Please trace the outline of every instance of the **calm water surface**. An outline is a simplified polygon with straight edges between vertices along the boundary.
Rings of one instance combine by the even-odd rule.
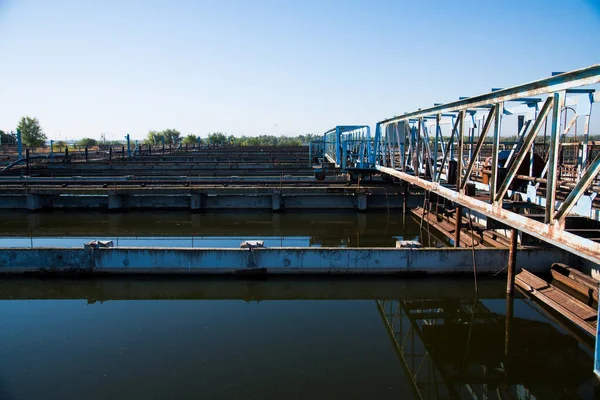
[[[481,280],[476,298],[471,280],[441,279],[381,280],[289,280],[275,279],[259,281],[200,279],[186,280],[126,279],[62,280],[4,279],[0,281],[0,315],[3,321],[0,333],[0,399],[171,399],[192,398],[217,399],[338,399],[475,398],[592,398],[598,391],[592,371],[593,357],[587,340],[580,340],[543,314],[535,305],[519,297],[514,301],[513,316],[508,319],[503,280]]]
[[[75,212],[62,212],[42,213],[0,212],[0,247],[77,247],[90,240],[113,240],[115,245],[127,246],[196,247],[238,247],[244,240],[264,240],[266,247],[395,247],[396,240],[417,240],[428,246],[442,246],[449,242],[438,234],[420,228],[420,223],[409,214],[380,212],[370,213],[337,212],[301,212],[274,214],[270,212],[225,212],[194,214],[168,211],[146,212],[123,213]]]

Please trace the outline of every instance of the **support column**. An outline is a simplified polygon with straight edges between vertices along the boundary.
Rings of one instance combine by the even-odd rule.
[[[515,274],[517,253],[518,231],[515,229],[511,229],[511,241],[510,245],[509,254],[507,280],[507,288],[506,290],[507,294],[512,295],[514,290]]]
[[[366,193],[361,193],[357,195],[357,209],[360,211],[365,211],[367,208],[367,197]]]
[[[463,207],[459,205],[458,205],[455,210],[456,216],[455,226],[454,247],[460,247],[462,220],[462,213]]]
[[[600,302],[599,304],[599,308],[597,320],[597,328],[595,346],[595,356],[594,371],[596,375],[600,377],[600,345],[599,341],[600,335]]]
[[[108,196],[108,209],[111,210],[117,210],[123,208],[123,199],[122,195],[115,193],[110,193]]]
[[[35,194],[31,193],[27,195],[26,200],[26,209],[32,211],[37,210],[42,208],[42,198],[39,194]]]
[[[191,193],[190,204],[191,211],[192,210],[199,210],[203,208],[202,194],[198,193]]]
[[[505,365],[508,364],[507,361],[509,358],[510,347],[511,325],[513,317],[514,311],[514,296],[510,295],[506,295],[506,307],[505,330],[505,347],[504,351],[505,359]]]
[[[564,105],[565,95],[565,91],[554,93],[554,98],[552,114],[551,137],[550,146],[548,156],[548,166],[547,175],[546,194],[545,217],[545,223],[548,224],[552,223],[555,211],[556,190],[559,171],[558,164],[558,156],[560,145],[560,114]]]
[[[277,212],[281,211],[282,209],[282,199],[281,192],[277,191],[275,191],[272,195],[272,211]]]

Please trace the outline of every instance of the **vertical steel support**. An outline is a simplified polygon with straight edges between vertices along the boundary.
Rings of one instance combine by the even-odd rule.
[[[599,344],[600,338],[600,302],[598,307],[597,326],[596,336],[595,347],[595,354],[594,371],[596,375],[600,377],[600,342]]]
[[[497,185],[498,165],[498,157],[500,141],[501,119],[502,114],[504,106],[503,102],[499,102],[494,109],[494,134],[492,148],[492,158],[491,175],[489,185],[490,199],[490,203],[493,204],[496,192]]]
[[[341,132],[339,127],[336,127],[335,132],[335,155],[336,155],[335,159],[337,166],[341,165],[340,160],[342,155],[341,152]]]
[[[18,151],[19,159],[23,158],[22,149],[22,137],[20,129],[17,129],[17,139]]]
[[[475,164],[479,156],[481,150],[485,141],[487,135],[491,126],[491,122],[494,116],[494,112],[495,106],[493,106],[488,115],[484,123],[483,129],[481,130],[479,138],[474,151],[471,155],[469,164],[465,172],[465,179],[461,183],[461,188],[464,188],[470,177]]]
[[[432,180],[436,182],[437,176],[437,169],[438,147],[438,139],[440,128],[440,124],[441,114],[437,113],[435,117],[436,117],[435,133],[434,145],[433,156],[433,163]]]
[[[437,181],[439,182],[442,173],[444,169],[446,163],[448,159],[448,156],[452,149],[452,145],[458,126],[458,120],[454,122],[453,123],[453,127],[449,142],[444,153],[444,155],[440,168]],[[442,138],[442,144],[443,142],[443,136]],[[450,158],[452,155],[450,153]]]
[[[496,192],[495,201],[501,201],[517,173],[518,170],[525,158],[530,148],[532,147],[536,137],[542,125],[545,121],[551,108],[553,103],[553,98],[549,97],[544,104],[540,113],[534,122],[532,128],[523,139],[521,147],[503,181],[499,188]]]
[[[49,153],[50,161],[52,162],[54,157],[53,146],[54,141],[52,140],[50,140],[50,155]]]
[[[422,132],[422,120],[420,117],[417,122],[418,125],[417,130],[416,150],[415,154],[416,156],[416,160],[415,162],[417,166],[415,172],[417,177],[421,176],[419,171],[422,165],[422,159],[421,155],[422,151],[422,142],[421,138]]]
[[[505,344],[504,355],[508,361],[510,349],[511,326],[514,313],[514,297],[512,294],[506,296],[506,308],[505,331]],[[507,364],[506,360],[504,364]]]
[[[457,175],[456,188],[460,193],[461,186],[463,165],[464,141],[464,122],[465,112],[461,110],[458,115],[459,120],[459,124],[457,154]]]
[[[127,156],[130,157],[131,155],[130,139],[130,135],[128,133],[125,137],[125,138],[127,142]]]
[[[546,191],[545,218],[545,223],[550,224],[555,213],[555,203],[558,169],[558,156],[560,144],[560,134],[559,130],[560,122],[560,114],[564,105],[565,95],[565,91],[560,91],[553,94],[554,99],[553,103],[550,147],[548,157],[548,167]]]
[[[515,274],[517,256],[517,252],[518,232],[516,229],[511,229],[511,241],[509,251],[509,256],[507,272],[507,288],[506,290],[507,294],[512,295],[514,290]]]
[[[456,188],[457,192],[461,192],[462,164],[463,155],[464,137],[464,120],[465,112],[461,110],[458,115],[458,128],[457,151],[457,171]],[[456,216],[455,231],[455,247],[460,247],[461,232],[462,224],[462,213],[463,207],[457,204],[455,211]]]
[[[461,238],[462,218],[462,212],[463,208],[461,205],[457,205],[455,209],[456,219],[455,223],[454,242],[454,247],[461,247],[460,242]]]

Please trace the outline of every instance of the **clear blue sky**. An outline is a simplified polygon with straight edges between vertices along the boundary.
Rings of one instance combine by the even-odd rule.
[[[0,129],[12,130],[22,115],[37,116],[49,138],[99,137],[104,131],[109,139],[120,139],[128,131],[135,138],[143,138],[149,130],[171,128],[204,136],[218,130],[235,135],[320,133],[338,124],[373,124],[379,120],[408,111],[489,91],[493,87],[506,87],[546,77],[553,71],[565,71],[600,63],[600,4],[599,0],[541,1],[443,1],[223,0],[219,1],[47,0],[0,0]],[[593,120],[592,127],[599,127],[600,109]]]

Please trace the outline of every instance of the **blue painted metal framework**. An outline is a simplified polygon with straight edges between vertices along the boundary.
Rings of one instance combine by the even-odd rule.
[[[323,156],[325,160],[344,170],[353,169],[367,169],[372,168],[371,160],[374,149],[369,126],[365,125],[351,125],[347,126],[338,126],[325,132],[323,136]]]

